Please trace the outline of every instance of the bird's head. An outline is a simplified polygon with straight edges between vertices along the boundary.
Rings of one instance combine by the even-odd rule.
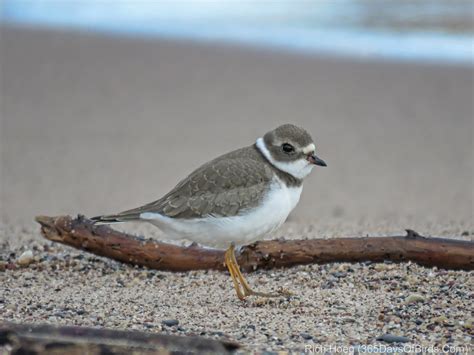
[[[313,140],[309,133],[304,129],[291,124],[284,124],[267,133],[261,138],[257,139],[256,143],[257,147],[272,165],[296,178],[301,179],[305,178],[311,171],[315,165],[322,166],[327,166],[327,164],[315,154],[315,145]]]

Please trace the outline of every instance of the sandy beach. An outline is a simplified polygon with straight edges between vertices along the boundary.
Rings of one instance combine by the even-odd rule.
[[[235,298],[228,275],[216,272],[168,273],[132,268],[43,240],[34,221],[34,215],[83,214],[87,216],[121,211],[158,199],[197,166],[223,153],[252,143],[267,131],[286,121],[308,128],[317,142],[318,155],[328,163],[328,168],[314,170],[305,183],[301,201],[287,223],[272,238],[313,238],[402,233],[408,227],[424,235],[473,239],[473,98],[474,71],[468,66],[323,57],[236,46],[141,38],[124,38],[81,32],[38,30],[3,26],[0,30],[1,100],[1,189],[0,260],[13,262],[26,250],[32,250],[36,261],[28,267],[0,272],[0,319],[9,320],[98,326],[207,336],[237,341],[250,350],[302,350],[306,344],[372,344],[384,332],[402,335],[419,344],[468,344],[472,327],[472,273],[429,269],[410,264],[336,264],[252,273],[250,282],[260,288],[288,287],[298,295],[293,299],[240,302]],[[159,230],[143,225],[122,225],[125,230],[165,239]],[[178,319],[180,327],[166,327],[160,322],[167,319]],[[421,294],[423,300],[411,304],[406,301],[412,294]]]

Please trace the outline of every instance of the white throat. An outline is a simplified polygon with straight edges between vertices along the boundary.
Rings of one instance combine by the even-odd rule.
[[[270,152],[265,145],[263,138],[258,138],[256,142],[256,146],[269,162],[278,169],[287,173],[298,179],[303,179],[311,172],[314,165],[309,162],[305,159],[300,159],[290,162],[282,162],[274,160]]]

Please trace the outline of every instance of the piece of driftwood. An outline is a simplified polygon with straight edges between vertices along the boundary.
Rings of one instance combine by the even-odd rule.
[[[409,229],[405,236],[319,239],[301,240],[281,240],[261,241],[242,247],[236,254],[240,267],[247,271],[263,268],[288,267],[302,264],[340,262],[360,262],[364,261],[379,262],[387,261],[400,262],[410,261],[424,266],[451,269],[474,270],[474,242],[461,240],[424,237]],[[204,248],[194,245],[183,247],[149,239],[141,238],[117,231],[105,225],[97,225],[82,216],[73,219],[69,216],[52,217],[40,216],[35,219],[41,225],[41,232],[46,239],[64,244],[102,256],[135,265],[144,266],[152,269],[174,271],[185,271],[203,269],[225,270],[223,250]]]
[[[222,354],[231,353],[239,347],[237,344],[198,337],[191,337],[159,334],[147,332],[101,329],[73,326],[34,325],[7,323],[0,323],[0,347],[9,348],[9,354],[36,354],[40,355],[69,354],[75,355],[86,354],[94,355],[105,354],[168,354],[172,353],[201,354]]]

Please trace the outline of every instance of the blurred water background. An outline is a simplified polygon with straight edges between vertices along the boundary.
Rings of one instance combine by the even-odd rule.
[[[4,23],[38,26],[74,28],[90,31],[97,31],[130,36],[157,36],[164,38],[247,44],[296,51],[342,55],[369,58],[390,58],[400,60],[438,61],[473,64],[474,22],[474,2],[470,0],[318,0],[314,1],[300,0],[247,1],[227,0],[214,1],[198,0],[127,1],[73,0],[3,0],[0,18]]]

